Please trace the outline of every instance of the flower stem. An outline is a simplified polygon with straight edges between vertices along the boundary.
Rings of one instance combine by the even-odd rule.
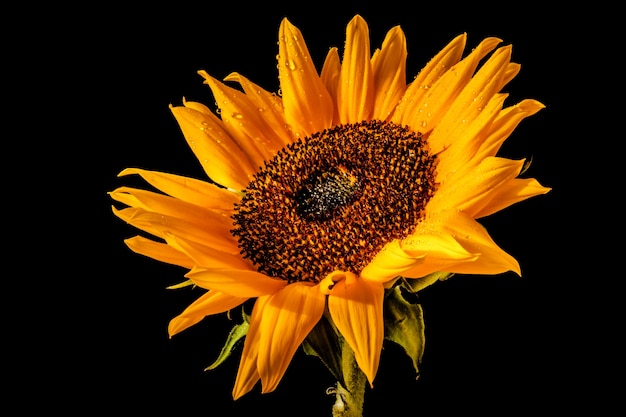
[[[367,380],[365,375],[361,370],[356,362],[353,350],[345,341],[342,344],[342,356],[341,358],[343,375],[346,387],[337,381],[335,393],[336,400],[332,408],[332,413],[333,417],[362,417],[365,388]]]

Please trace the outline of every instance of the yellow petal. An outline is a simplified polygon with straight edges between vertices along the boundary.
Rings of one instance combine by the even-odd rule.
[[[495,156],[503,143],[523,119],[536,113],[545,107],[543,104],[535,100],[528,99],[507,108],[503,109],[496,119],[491,125],[488,135],[483,142],[475,157],[481,159],[490,156]]]
[[[256,167],[262,166],[263,161],[271,159],[283,146],[283,139],[263,120],[263,112],[259,112],[258,107],[253,104],[245,94],[224,84],[203,71],[198,72],[205,79],[205,83],[209,86],[216,100],[225,130],[230,134],[252,159]]]
[[[190,147],[198,159],[207,175],[215,182],[231,189],[242,190],[246,188],[250,177],[255,173],[255,167],[246,154],[232,139],[222,127],[220,121],[206,113],[201,112],[192,108],[171,106],[170,108],[180,127]]]
[[[275,293],[287,285],[286,281],[269,277],[261,273],[252,270],[229,268],[213,268],[209,269],[201,268],[194,268],[184,276],[190,279],[197,285],[203,288],[218,291],[235,296],[252,298]]]
[[[492,98],[499,92],[503,85],[504,74],[510,59],[511,47],[507,46],[497,50],[462,89],[457,97],[451,103],[427,140],[435,152],[445,149],[443,156],[460,166],[473,156],[481,141],[477,141],[477,136],[464,133],[473,126],[488,126],[498,113],[490,114],[495,110],[500,110],[503,102],[503,96],[498,96],[493,103]],[[441,170],[451,170],[450,166],[442,166]],[[473,123],[478,118],[482,124]],[[470,145],[476,149],[469,149]]]
[[[346,271],[345,278],[335,284],[328,298],[328,308],[334,322],[348,344],[353,349],[357,363],[366,376],[371,386],[378,368],[383,340],[384,331],[382,307],[384,292],[382,284],[366,280]]]
[[[187,177],[166,173],[135,168],[126,168],[117,176],[122,176],[134,174],[138,174],[148,183],[163,192],[173,197],[195,205],[209,209],[228,211],[234,210],[234,204],[240,201],[240,196],[236,193],[207,182]]]
[[[257,299],[252,311],[250,321],[250,326],[246,335],[242,354],[232,394],[234,399],[236,400],[251,390],[260,378],[258,371],[257,362],[259,350],[260,328],[259,323],[264,313],[264,307],[268,300],[269,296],[264,296]]]
[[[434,230],[429,233],[425,233],[421,230],[404,239],[402,243],[402,248],[409,254],[416,256],[422,256],[422,260],[412,268],[404,272],[404,276],[412,278],[420,278],[437,271],[450,271],[451,268],[457,265],[476,261],[480,254],[467,251],[452,235],[443,231]]]
[[[339,80],[339,87],[337,93],[337,104],[341,123],[354,123],[371,119],[374,103],[374,81],[370,58],[370,50],[369,31],[366,23],[361,16],[357,15],[349,22],[346,32],[346,40]]]
[[[280,381],[297,349],[322,316],[325,306],[325,295],[320,292],[317,287],[304,282],[291,284],[269,297],[268,302],[264,305],[263,313],[258,323],[260,335],[258,359],[258,369],[262,384],[262,392],[266,393],[274,390]]]
[[[361,272],[360,276],[369,280],[384,283],[404,274],[408,270],[420,263],[425,255],[421,254],[415,256],[407,253],[401,246],[400,240],[394,240],[386,245]]]
[[[520,273],[518,262],[496,245],[483,227],[467,214],[456,210],[450,210],[430,214],[414,233],[403,241],[403,247],[411,253],[416,252],[427,252],[423,263],[407,272],[407,276],[418,278],[439,271],[472,274],[494,274],[509,271]],[[433,239],[429,245],[430,236],[437,236],[437,239]],[[467,254],[464,258],[463,253]]]
[[[282,101],[275,93],[270,93],[240,74],[234,72],[227,76],[223,81],[233,81],[240,84],[251,104],[256,108],[261,119],[265,123],[272,133],[268,135],[283,146],[284,146],[294,141],[294,134],[287,128]]]
[[[383,42],[381,49],[372,58],[372,66],[374,74],[375,96],[374,108],[372,118],[382,120],[386,120],[391,114],[400,100],[406,89],[406,62],[407,54],[406,39],[404,34],[400,27],[396,26],[388,32]]]
[[[412,107],[408,110],[402,122],[410,126],[414,131],[427,132],[437,126],[442,117],[446,114],[458,95],[471,79],[473,74],[481,59],[495,48],[501,40],[497,38],[487,38],[480,43],[469,55],[442,75]],[[432,142],[429,137],[429,143],[433,152],[437,153],[445,149],[444,143]]]
[[[236,297],[215,291],[208,291],[191,304],[180,314],[171,320],[168,327],[168,332],[170,337],[184,330],[201,321],[204,317],[225,312],[245,302],[248,298]]]
[[[197,242],[228,253],[239,253],[236,239],[229,233],[232,226],[232,221],[228,217],[207,211],[207,215],[206,222],[210,224],[209,228],[201,227],[197,224],[181,219],[132,207],[118,210],[113,206],[113,213],[120,218],[130,224],[139,229],[164,239],[169,234],[180,236],[187,240]]]
[[[124,241],[129,248],[134,252],[162,262],[179,266],[190,269],[194,266],[194,262],[185,254],[173,248],[166,244],[158,242],[139,236],[135,236]]]
[[[199,243],[187,240],[179,236],[175,236],[170,234],[166,234],[165,239],[169,245],[182,253],[186,254],[189,258],[193,260],[195,266],[208,269],[209,268],[251,269],[253,266],[238,253],[233,254],[224,252]]]
[[[339,78],[341,67],[340,59],[338,54],[338,50],[335,46],[329,50],[322,68],[321,75],[321,79],[329,93],[334,106],[332,124],[333,125],[339,124],[339,117],[337,105],[337,91],[339,83]]]
[[[333,114],[333,104],[329,93],[317,73],[300,30],[291,24],[286,18],[282,20],[279,30],[279,57],[278,68],[286,121],[292,128],[296,136],[305,137],[331,126]]]
[[[529,198],[549,192],[551,188],[542,186],[535,178],[528,179],[514,178],[495,190],[491,194],[491,199],[483,208],[474,214],[474,218],[479,218],[487,216],[499,211],[511,205]]]
[[[462,56],[465,46],[467,37],[465,33],[455,37],[455,38],[433,58],[429,62],[409,85],[406,90],[394,112],[391,120],[395,123],[404,125],[413,118],[413,109],[416,103],[421,102],[424,96],[430,88],[449,68],[458,63]]]
[[[461,211],[473,216],[485,207],[492,198],[494,192],[498,187],[503,186],[518,175],[523,165],[523,160],[516,161],[498,157],[489,157],[484,159],[475,167],[464,175],[457,176],[442,184],[428,204],[429,209],[433,210],[450,209]]]
[[[199,225],[206,225],[207,212],[210,211],[203,208],[169,196],[149,191],[127,187],[120,187],[109,193],[112,198],[117,201],[132,207],[142,208],[148,211],[159,213],[164,215],[178,218],[195,223]]]
[[[456,178],[464,176],[485,158],[476,158],[476,154],[486,138],[491,125],[501,112],[504,101],[508,95],[504,94],[498,94],[488,102],[476,117],[465,119],[463,123],[453,132],[447,130],[448,137],[454,137],[449,141],[450,145],[446,145],[445,151],[438,153],[437,172],[437,181],[441,183],[447,181],[452,177]],[[437,142],[443,136],[447,126],[442,124],[434,129],[428,139],[434,136]]]

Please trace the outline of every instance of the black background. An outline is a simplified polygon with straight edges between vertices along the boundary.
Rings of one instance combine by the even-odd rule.
[[[513,45],[513,60],[522,64],[521,73],[504,89],[510,93],[509,104],[528,98],[538,99],[548,107],[522,123],[502,148],[503,157],[534,159],[528,174],[553,190],[483,220],[494,239],[520,262],[523,275],[459,276],[426,289],[421,296],[426,322],[426,349],[418,381],[407,358],[394,345],[385,345],[374,389],[366,392],[365,415],[452,415],[460,412],[499,415],[604,408],[613,395],[610,389],[600,389],[615,365],[603,363],[607,349],[591,304],[596,297],[594,280],[608,261],[592,261],[596,245],[584,234],[596,228],[587,209],[596,184],[589,175],[590,152],[583,146],[603,138],[589,135],[599,130],[588,107],[593,103],[589,87],[605,82],[588,71],[594,59],[603,58],[589,25],[598,19],[587,10],[555,10],[542,4],[448,5],[355,1],[341,2],[218,4],[213,3],[77,8],[39,10],[36,41],[12,67],[27,75],[28,92],[21,94],[20,110],[29,117],[19,125],[41,141],[37,155],[53,162],[53,169],[42,163],[33,167],[39,178],[37,201],[24,210],[45,225],[43,242],[28,232],[19,253],[35,253],[21,263],[27,281],[21,285],[27,313],[12,311],[13,340],[26,343],[17,350],[27,358],[11,361],[18,371],[12,384],[16,392],[29,392],[42,400],[21,402],[22,410],[40,407],[89,415],[93,412],[217,416],[245,416],[256,412],[276,416],[329,416],[332,399],[323,392],[335,382],[320,362],[298,351],[276,391],[262,396],[257,388],[236,402],[230,397],[240,353],[214,371],[202,371],[214,360],[232,323],[224,317],[212,317],[169,340],[166,324],[201,293],[187,290],[173,291],[164,288],[181,280],[184,271],[132,253],[122,242],[137,232],[111,214],[112,201],[106,193],[121,185],[140,185],[133,178],[116,179],[117,172],[132,166],[201,178],[204,174],[187,145],[167,106],[188,99],[212,105],[215,101],[197,73],[201,68],[219,79],[236,70],[271,92],[278,89],[276,62],[278,26],[284,16],[299,28],[319,69],[330,46],[343,47],[346,23],[358,12],[369,24],[372,49],[379,46],[390,27],[401,24],[408,40],[408,79],[456,35],[468,32],[468,51],[487,36],[496,36]],[[50,121],[43,127],[31,126],[33,115]],[[613,12],[604,9],[600,13],[607,19]]]

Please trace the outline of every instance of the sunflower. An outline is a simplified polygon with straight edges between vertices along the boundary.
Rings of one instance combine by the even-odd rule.
[[[235,399],[250,391],[260,379],[263,393],[275,390],[295,352],[323,316],[331,320],[354,353],[356,362],[371,384],[376,375],[384,337],[383,302],[385,291],[399,278],[416,280],[418,288],[432,283],[433,273],[496,274],[511,271],[522,274],[517,261],[499,247],[477,220],[523,200],[550,191],[532,178],[519,178],[526,162],[496,156],[499,148],[521,120],[545,107],[531,98],[505,107],[506,94],[500,91],[519,71],[521,65],[511,62],[511,46],[499,46],[501,39],[487,37],[463,58],[467,35],[458,35],[434,57],[409,84],[406,80],[406,39],[400,27],[390,29],[379,48],[371,55],[368,26],[358,14],[348,23],[342,59],[337,48],[331,48],[318,74],[300,31],[285,18],[280,25],[278,63],[280,94],[271,93],[236,72],[219,81],[205,72],[199,72],[217,100],[217,112],[200,103],[183,100],[183,106],[169,106],[188,143],[207,174],[209,181],[135,168],[124,169],[119,175],[137,174],[160,192],[121,187],[109,194],[126,208],[113,210],[118,217],[157,239],[136,236],[125,241],[134,252],[189,269],[185,276],[193,285],[208,290],[168,324],[170,337],[212,315],[224,313],[248,301],[253,304],[233,393]]]

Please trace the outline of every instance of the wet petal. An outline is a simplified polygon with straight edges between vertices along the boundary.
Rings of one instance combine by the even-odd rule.
[[[287,281],[271,278],[259,272],[247,269],[223,268],[194,268],[184,276],[190,279],[197,285],[203,288],[218,291],[235,296],[252,298],[275,293],[287,285]]]
[[[180,314],[171,320],[168,327],[168,332],[170,337],[188,328],[201,321],[204,317],[225,312],[245,302],[248,298],[237,297],[214,291],[208,291],[191,304]]]
[[[297,137],[305,137],[331,126],[333,114],[333,104],[331,97],[317,73],[300,30],[291,24],[286,18],[282,20],[279,31],[279,57],[278,68],[286,121],[292,128]]]
[[[406,39],[404,33],[398,25],[389,31],[384,40],[381,49],[372,58],[372,65],[374,74],[375,96],[375,101],[372,119],[386,120],[393,111],[400,100],[406,89],[406,62],[407,54]]]
[[[354,352],[357,363],[366,376],[371,386],[378,368],[383,340],[384,331],[382,307],[384,292],[382,284],[366,280],[346,271],[344,279],[340,280],[332,289],[328,301],[328,308],[334,322],[341,333]]]
[[[256,107],[262,120],[272,132],[271,137],[283,146],[284,146],[294,141],[294,134],[287,128],[282,101],[276,94],[268,92],[259,86],[253,83],[245,77],[235,72],[227,76],[223,81],[231,81],[238,82],[242,87],[252,105]]]
[[[339,83],[339,77],[341,69],[341,65],[337,47],[333,47],[329,51],[326,57],[321,73],[321,79],[332,99],[334,109],[332,125],[339,124],[339,117],[337,105],[337,91]]]
[[[356,15],[349,23],[346,32],[346,40],[339,80],[339,85],[337,93],[337,104],[341,123],[354,123],[371,119],[374,103],[374,81],[370,58],[370,50],[369,31],[366,23],[361,16]]]
[[[450,141],[451,143],[444,151],[438,154],[437,177],[437,181],[442,183],[448,180],[452,177],[457,178],[465,176],[470,171],[485,158],[476,158],[475,156],[486,138],[491,124],[497,117],[501,111],[505,99],[508,96],[504,94],[499,94],[487,103],[486,107],[480,111],[477,117],[469,119],[465,119],[462,124],[458,126],[456,132],[447,132],[451,135],[454,135],[454,139]],[[431,136],[435,134],[435,140],[442,135],[438,126],[433,132]]]
[[[228,211],[232,211],[235,203],[240,202],[240,195],[229,190],[219,187],[214,184],[199,180],[187,177],[155,171],[150,171],[137,168],[126,168],[117,176],[122,176],[134,174],[138,174],[148,183],[163,192],[173,197],[204,208]]]
[[[269,297],[259,322],[260,334],[258,364],[258,369],[262,382],[262,392],[266,393],[274,390],[280,381],[298,347],[320,319],[324,311],[326,298],[317,287],[307,283],[295,283],[287,286],[278,292]]]
[[[194,266],[194,262],[185,254],[164,243],[154,241],[141,236],[135,236],[124,241],[129,248],[134,252],[162,262],[179,266],[190,269]]]
[[[171,111],[179,124],[184,136],[209,178],[219,184],[231,189],[242,190],[247,186],[249,179],[255,171],[255,167],[244,151],[237,145],[223,128],[221,122],[209,113],[205,113],[189,107],[171,106]]]
[[[264,120],[262,114],[244,93],[228,86],[212,77],[204,71],[198,71],[210,88],[220,109],[220,113],[224,128],[232,137],[236,138],[237,142],[245,151],[254,163],[255,168],[262,166],[263,161],[271,159],[284,145],[283,138],[277,135]]]
[[[403,124],[407,124],[412,127],[414,131],[427,132],[437,126],[444,115],[448,112],[450,107],[456,98],[471,79],[476,68],[482,58],[494,49],[501,40],[497,38],[487,38],[480,43],[469,55],[442,75],[422,96],[419,101],[415,101],[412,107],[408,110],[403,119]],[[429,143],[433,152],[437,153],[445,149],[444,143],[432,142],[429,137]]]
[[[500,111],[504,96],[500,96],[495,99],[496,106],[489,104],[502,87],[504,75],[511,56],[511,46],[506,46],[498,49],[477,72],[462,89],[457,97],[451,102],[429,138],[429,143],[435,152],[445,149],[446,153],[442,153],[442,160],[444,155],[449,160],[462,164],[475,153],[475,149],[470,149],[471,145],[476,148],[482,143],[476,140],[477,136],[473,136],[465,133],[468,128],[475,125],[482,126],[489,125],[496,115],[485,115],[487,108]],[[487,119],[479,121],[484,124],[473,123],[477,119]],[[439,169],[450,170],[447,166]]]
[[[447,183],[443,183],[430,201],[428,206],[431,210],[452,209],[465,212],[473,217],[488,204],[497,188],[503,186],[518,175],[524,164],[523,160],[516,161],[498,157],[489,157],[484,159],[473,169],[463,175],[456,176]]]
[[[467,37],[466,34],[461,34],[453,39],[450,43],[435,56],[429,62],[419,73],[407,88],[401,100],[393,114],[391,121],[398,124],[407,124],[406,121],[413,119],[412,110],[415,104],[422,101],[423,97],[429,89],[449,68],[458,63],[462,56],[465,46]]]

